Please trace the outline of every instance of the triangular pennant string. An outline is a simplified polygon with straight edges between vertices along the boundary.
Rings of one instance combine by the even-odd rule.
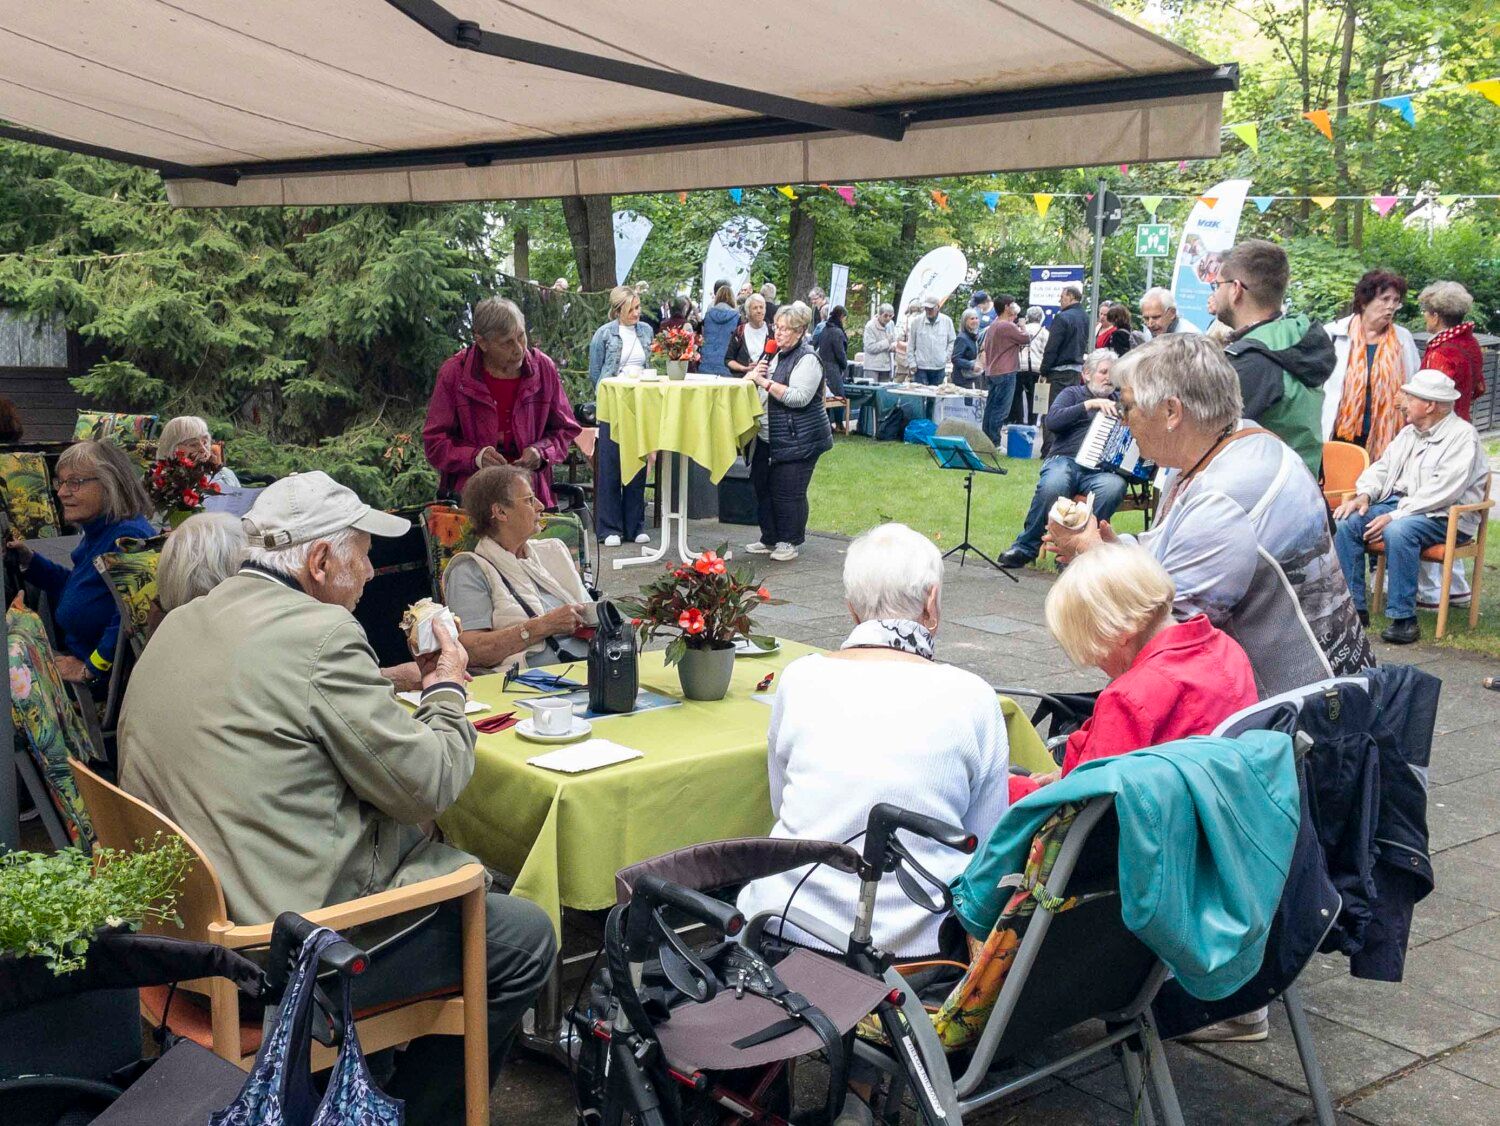
[[[1202,204],[1210,210],[1214,208],[1218,201],[1218,197],[1208,196],[1198,196],[1197,201]]]
[[[1383,218],[1391,211],[1400,198],[1393,195],[1382,195],[1369,198],[1373,209]]]
[[[996,208],[1001,194],[997,191],[987,191],[983,193],[983,200],[989,210],[993,212]]]
[[[949,198],[948,194],[938,189],[931,189],[929,193],[934,204],[940,210],[947,211],[949,208]]]
[[[1409,95],[1402,95],[1378,99],[1378,104],[1396,111],[1410,125],[1415,125],[1415,112],[1412,99]]]
[[[1500,78],[1493,78],[1467,84],[1467,89],[1483,95],[1496,104],[1500,106]]]
[[[787,185],[777,186],[776,191],[790,200],[797,198],[795,193],[791,186]]]
[[[1326,210],[1338,201],[1336,196],[1313,196],[1309,198],[1322,210]]]
[[[1319,109],[1303,113],[1302,117],[1310,122],[1331,141],[1333,137],[1333,131],[1331,119],[1327,110]]]
[[[1451,194],[1445,194],[1436,197],[1438,203],[1445,208],[1451,207],[1459,200],[1460,196]]]
[[[688,191],[680,191],[677,193],[680,204],[685,204],[688,197]]]
[[[743,189],[739,188],[730,188],[728,193],[734,204],[739,205],[743,197]]]
[[[1258,125],[1250,123],[1229,126],[1229,130],[1242,141],[1254,153],[1258,153],[1259,142],[1258,133]]]
[[[1037,209],[1040,217],[1045,218],[1047,214],[1054,196],[1050,193],[1034,193],[1032,198]]]
[[[1261,214],[1265,213],[1274,201],[1275,197],[1267,196],[1256,196],[1250,198]]]
[[[1159,207],[1165,197],[1159,196],[1141,196],[1139,201],[1147,212],[1155,219]]]

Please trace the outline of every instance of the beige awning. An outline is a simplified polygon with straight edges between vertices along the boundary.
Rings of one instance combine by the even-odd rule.
[[[146,164],[164,172],[172,201],[182,206],[287,205],[539,197],[889,178],[1184,159],[1218,154],[1222,94],[1236,83],[1235,69],[1213,65],[1086,0],[710,0],[690,5],[647,0],[199,0],[39,0],[0,8],[0,116],[13,125],[0,133]]]

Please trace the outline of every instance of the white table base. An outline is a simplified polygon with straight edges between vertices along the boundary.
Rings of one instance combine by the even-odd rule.
[[[618,571],[626,567],[657,563],[668,555],[675,528],[678,556],[683,563],[691,563],[697,559],[698,553],[690,550],[686,541],[688,519],[687,500],[689,489],[689,457],[669,451],[658,451],[658,457],[675,461],[675,469],[667,465],[662,466],[659,476],[658,486],[661,491],[661,535],[659,545],[636,556],[613,559],[613,569]]]

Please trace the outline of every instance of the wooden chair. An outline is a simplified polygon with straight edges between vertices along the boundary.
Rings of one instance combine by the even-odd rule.
[[[1369,467],[1370,459],[1367,449],[1352,443],[1337,441],[1324,442],[1323,451],[1323,491],[1330,508],[1335,508],[1352,494],[1358,477]]]
[[[462,985],[459,994],[419,998],[355,1014],[361,1046],[369,1054],[431,1034],[463,1036],[467,1126],[487,1126],[490,1120],[485,940],[485,887],[483,867],[475,862],[439,877],[306,913],[307,920],[340,931],[443,903],[458,902],[462,917]],[[159,811],[119,789],[75,759],[69,765],[103,846],[127,850],[159,833],[181,839],[196,861],[186,874],[176,909],[184,926],[163,925],[147,930],[239,950],[268,946],[273,924],[239,925],[228,921],[222,887],[213,863],[187,834]],[[261,1021],[241,1019],[239,991],[227,979],[215,978],[184,984],[209,999],[208,1013],[179,999],[165,1018],[170,1032],[193,1040],[248,1072],[261,1042]],[[141,989],[142,1016],[152,1026],[161,1024],[169,987]],[[331,1067],[336,1058],[336,1049],[312,1043],[312,1066],[316,1071]]]
[[[1441,562],[1441,591],[1435,637],[1440,640],[1446,632],[1453,570],[1458,559],[1473,559],[1472,590],[1469,618],[1470,630],[1477,626],[1480,610],[1480,593],[1483,576],[1485,546],[1489,521],[1487,513],[1494,503],[1491,493],[1493,473],[1486,476],[1485,499],[1476,504],[1451,506],[1448,511],[1445,542],[1423,549],[1420,558],[1424,561]],[[1377,559],[1369,605],[1376,614],[1383,609],[1386,560],[1384,541],[1380,539],[1367,548]],[[1462,515],[1476,512],[1481,514],[1480,525],[1474,539],[1465,544],[1458,544],[1459,524]]]
[[[825,409],[829,412],[830,416],[836,411],[841,412],[840,421],[833,426],[833,435],[837,436],[842,433],[847,433],[847,429],[850,419],[850,400],[845,396],[827,395],[824,400]]]

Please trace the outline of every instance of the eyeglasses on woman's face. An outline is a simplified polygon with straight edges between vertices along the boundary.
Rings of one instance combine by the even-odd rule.
[[[97,482],[101,479],[96,476],[85,477],[73,476],[64,478],[55,478],[53,482],[54,490],[60,494],[64,492],[75,493],[81,490],[89,484]]]

